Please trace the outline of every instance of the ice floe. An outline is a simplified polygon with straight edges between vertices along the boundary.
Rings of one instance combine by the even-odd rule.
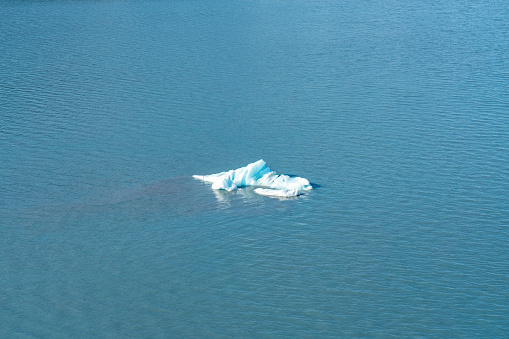
[[[293,177],[283,174],[279,175],[266,166],[265,160],[259,160],[240,168],[209,175],[193,175],[193,178],[201,180],[212,185],[212,189],[219,190],[233,191],[243,187],[251,186],[258,187],[253,191],[261,195],[279,197],[290,197],[297,196],[308,190],[313,188],[307,179],[299,177]]]

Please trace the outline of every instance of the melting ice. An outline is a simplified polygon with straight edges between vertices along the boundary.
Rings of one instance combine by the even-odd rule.
[[[257,194],[269,196],[282,197],[290,197],[299,195],[308,190],[312,190],[312,187],[307,179],[298,177],[292,177],[283,174],[279,175],[266,166],[265,160],[259,160],[244,167],[236,169],[209,175],[193,175],[194,178],[212,184],[212,189],[221,190],[232,191],[241,187],[252,186],[259,187],[254,190]]]

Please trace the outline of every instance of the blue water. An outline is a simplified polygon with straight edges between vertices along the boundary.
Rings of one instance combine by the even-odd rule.
[[[0,3],[0,337],[162,337],[403,337],[484,338],[505,337],[509,330],[509,4],[504,1],[133,1],[4,1]],[[216,192],[190,175],[215,173],[244,166],[262,157],[275,172],[302,176],[315,184],[315,189],[304,196],[283,200],[260,196],[247,189],[236,192]]]

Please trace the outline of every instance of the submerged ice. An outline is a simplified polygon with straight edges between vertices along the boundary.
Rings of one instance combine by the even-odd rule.
[[[292,177],[283,174],[279,175],[266,166],[265,160],[259,160],[244,167],[236,169],[209,175],[193,175],[194,178],[212,184],[212,189],[221,190],[232,191],[242,187],[252,186],[259,187],[254,190],[257,194],[269,196],[282,197],[290,197],[299,195],[308,190],[312,190],[312,187],[307,179],[299,177]]]

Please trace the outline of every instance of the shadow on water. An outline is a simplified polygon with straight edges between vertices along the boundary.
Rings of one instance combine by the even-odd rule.
[[[311,185],[313,189],[315,189],[323,187],[322,185],[315,183],[310,182],[310,186]]]
[[[131,218],[138,218],[149,215],[190,216],[206,213],[211,213],[228,210],[238,213],[250,214],[259,212],[264,213],[272,208],[291,208],[286,202],[299,200],[307,195],[292,197],[272,197],[262,196],[254,192],[255,187],[245,187],[232,192],[214,190],[207,184],[189,177],[178,177],[145,185],[136,185],[114,189],[108,189],[96,191],[78,200],[65,203],[50,203],[25,210],[24,215],[30,218],[49,217],[66,217],[82,215],[121,215]],[[313,185],[313,188],[321,186]]]

